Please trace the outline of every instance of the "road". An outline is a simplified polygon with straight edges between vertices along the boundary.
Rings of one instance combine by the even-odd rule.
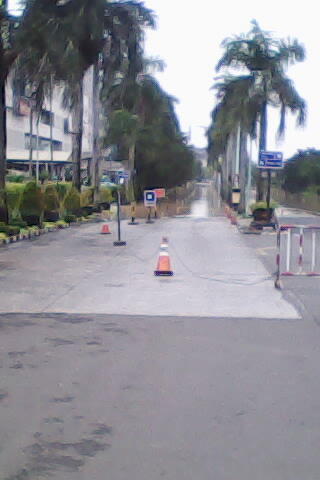
[[[0,480],[105,480],[169,479],[174,480],[246,480],[253,478],[260,480],[319,479],[319,384],[316,380],[320,356],[320,333],[318,325],[300,311],[292,301],[274,288],[270,273],[247,238],[222,217],[208,217],[204,198],[192,206],[191,216],[159,220],[151,225],[142,222],[136,226],[122,225],[127,247],[113,247],[114,234],[100,235],[101,223],[49,234],[32,241],[11,245],[0,250],[1,313],[0,318],[0,425]],[[174,278],[156,278],[153,274],[162,236],[168,237]]]

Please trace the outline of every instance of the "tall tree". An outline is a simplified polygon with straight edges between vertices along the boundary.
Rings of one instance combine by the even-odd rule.
[[[284,135],[286,114],[288,110],[297,115],[297,125],[303,125],[305,121],[306,111],[305,101],[301,98],[286,74],[286,69],[290,65],[304,60],[305,54],[303,46],[296,40],[274,39],[270,33],[262,30],[256,21],[252,21],[252,28],[248,34],[226,39],[222,44],[225,51],[216,67],[217,71],[230,67],[238,69],[246,68],[251,78],[252,85],[248,92],[249,97],[254,97],[256,110],[254,116],[258,110],[259,120],[259,151],[267,150],[267,105],[280,108],[280,119],[278,131],[279,138]],[[262,184],[259,180],[257,187],[257,200],[261,200],[263,196]]]

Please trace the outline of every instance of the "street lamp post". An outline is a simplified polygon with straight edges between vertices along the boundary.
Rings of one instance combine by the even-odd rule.
[[[120,212],[120,191],[118,187],[117,192],[117,211],[118,231],[118,240],[113,242],[113,245],[116,246],[124,246],[126,245],[126,241],[122,241],[121,238],[121,231]],[[124,179],[125,178],[121,177],[119,179],[119,185],[121,185],[124,183]]]

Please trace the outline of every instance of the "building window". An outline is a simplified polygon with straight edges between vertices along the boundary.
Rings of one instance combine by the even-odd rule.
[[[38,146],[40,151],[46,151],[50,150],[50,139],[43,137],[39,137],[38,141],[37,139],[37,135],[33,135],[31,140],[32,142],[32,148],[37,151],[37,144]],[[52,141],[53,149],[55,151],[62,151],[62,142],[55,140]],[[30,134],[25,134],[25,149],[29,149],[30,147]]]
[[[50,125],[52,120],[52,126],[54,123],[54,114],[51,112],[47,110],[42,110],[41,113],[40,120],[43,124]]]
[[[70,131],[69,118],[65,118],[64,121],[64,133],[67,134],[71,133]]]

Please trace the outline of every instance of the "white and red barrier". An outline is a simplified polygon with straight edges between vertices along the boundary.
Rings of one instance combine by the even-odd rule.
[[[320,269],[317,270],[317,250],[319,238],[320,226],[310,225],[279,225],[277,231],[277,268],[275,284],[276,288],[281,288],[280,281],[281,276],[307,276],[311,277],[316,276],[320,276]],[[287,232],[287,238],[285,250],[285,268],[282,272],[282,251],[281,247],[282,243],[282,232]],[[299,236],[298,245],[298,254],[295,258],[292,251],[293,237],[293,231],[297,231]],[[305,241],[305,237],[307,233],[311,233],[311,251],[306,262]],[[306,269],[308,262],[310,265],[310,269]]]

